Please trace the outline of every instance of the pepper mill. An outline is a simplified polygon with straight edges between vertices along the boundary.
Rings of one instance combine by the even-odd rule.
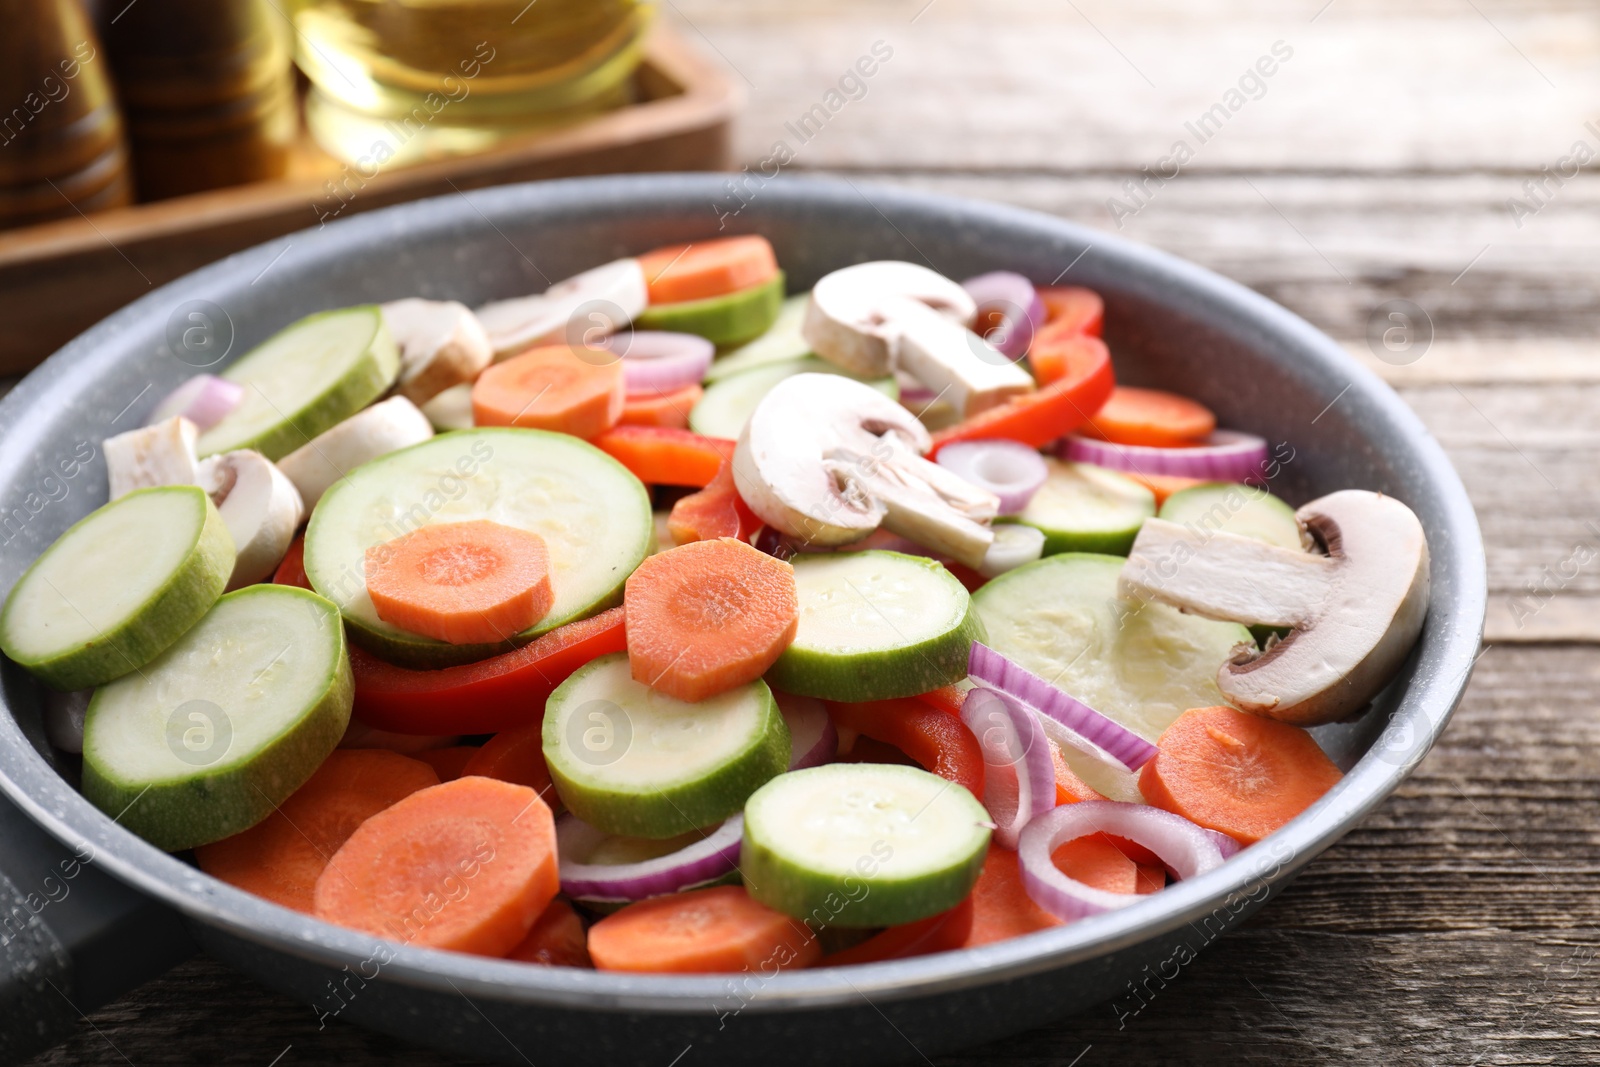
[[[77,0],[0,0],[0,228],[26,225],[126,205],[132,200],[126,141],[103,50],[86,13]]]
[[[135,4],[102,3],[102,31],[127,121],[140,199],[153,200],[284,175],[298,124],[287,23],[268,0],[139,0]]]

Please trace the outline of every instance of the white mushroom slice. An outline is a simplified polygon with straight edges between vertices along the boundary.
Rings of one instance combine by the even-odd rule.
[[[648,305],[647,281],[638,259],[621,259],[584,272],[556,284],[542,294],[489,303],[477,309],[477,317],[487,333],[497,361],[508,358],[537,345],[555,343],[594,344],[629,325]]]
[[[1292,633],[1261,651],[1243,643],[1217,674],[1223,696],[1245,711],[1301,726],[1339,721],[1360,711],[1392,677],[1419,636],[1429,600],[1429,557],[1425,534],[1415,514],[1398,500],[1368,491],[1346,489],[1300,507],[1296,518],[1327,554],[1299,551],[1228,533],[1202,530],[1157,519],[1145,521],[1120,576],[1119,592],[1130,598],[1157,600],[1188,612],[1219,620],[1292,628]]]
[[[421,405],[448,388],[473,381],[492,360],[493,353],[488,336],[472,311],[459,302],[410,298],[382,304],[383,319],[399,348],[401,367],[396,392],[415,404]]]
[[[977,314],[974,300],[959,284],[931,270],[906,262],[880,261],[848,267],[824,276],[813,289],[801,332],[818,355],[858,375],[876,378],[897,371],[907,372],[966,417],[998,405],[1035,387],[1031,376],[969,328]]]
[[[266,579],[280,564],[305,513],[300,494],[280,469],[257,451],[238,450],[209,457],[200,464],[199,481],[217,507],[234,542],[237,556],[227,589],[232,590]]]
[[[932,443],[928,433],[910,412],[870,386],[837,374],[801,374],[784,380],[763,398],[744,428],[735,449],[733,473],[740,496],[767,525],[810,546],[825,547],[858,542],[881,526],[976,568],[982,562],[994,536],[987,523],[998,511],[999,498],[920,456]]]
[[[468,382],[445,390],[422,405],[420,409],[438,432],[469,429],[474,428],[474,418],[471,397],[472,386]]]
[[[198,432],[194,424],[180,415],[108,438],[102,444],[107,463],[110,499],[114,500],[134,490],[156,486],[197,484],[196,444]]]
[[[278,461],[278,466],[297,488],[308,509],[313,509],[327,489],[353,469],[389,453],[431,439],[434,430],[428,418],[411,402],[400,395],[380,402],[339,423]]]

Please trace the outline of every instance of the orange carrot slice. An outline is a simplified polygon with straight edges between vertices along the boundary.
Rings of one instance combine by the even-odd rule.
[[[1107,798],[1079,778],[1065,760],[1058,746],[1052,742],[1049,747],[1056,778],[1056,805],[1088,800],[1103,800]]]
[[[705,437],[687,430],[663,427],[620,426],[594,439],[593,444],[621,463],[646,485],[664,485],[705,487],[713,480],[724,462],[731,458],[736,441]]]
[[[619,425],[655,426],[687,429],[690,411],[703,395],[704,390],[699,384],[691,383],[680,388],[664,392],[627,393]]]
[[[592,967],[587,947],[587,935],[582,919],[568,902],[558,898],[552,902],[539,917],[525,939],[508,953],[507,958],[527,963],[551,966]]]
[[[463,777],[466,772],[465,768],[480,751],[479,746],[448,746],[416,753],[413,758],[424,762],[434,769],[440,782],[451,781]]]
[[[1108,349],[1097,338],[1079,337],[1065,354],[1067,361],[1063,375],[1035,392],[1022,395],[933,434],[933,446],[930,456],[946,445],[956,441],[987,439],[1010,439],[1038,448],[1076,430],[1102,406],[1113,390],[1114,378]]]
[[[1188,710],[1168,727],[1157,743],[1157,755],[1141,770],[1139,789],[1149,803],[1251,845],[1281,827],[1327,792],[1343,775],[1304,729],[1222,706]]]
[[[1165,475],[1149,475],[1131,471],[1119,471],[1122,475],[1144,486],[1152,492],[1158,507],[1165,502],[1168,497],[1177,492],[1204,483],[1202,479]]]
[[[309,590],[311,586],[304,567],[304,535],[295,537],[271,579],[273,583],[300,587]]]
[[[588,950],[598,970],[683,973],[715,973],[800,968],[815,962],[822,955],[815,938],[804,925],[751,899],[742,886],[719,886],[648,899],[625,907],[594,924],[589,931]]]
[[[342,926],[427,947],[501,957],[521,943],[559,889],[553,814],[532,789],[480,777],[467,777],[418,791],[364,822],[339,849],[316,884],[313,909],[317,917]]]
[[[624,604],[630,665],[633,678],[680,700],[695,702],[759,678],[792,642],[798,625],[798,603],[792,566],[731,537],[691,543],[647,558],[625,582]]]
[[[338,750],[332,752],[315,773],[265,820],[242,833],[194,849],[200,868],[214,877],[283,906],[310,914],[316,882],[345,841],[368,819],[419,790],[438,785],[440,778],[427,763],[386,750]]]
[[[1023,885],[1017,853],[991,843],[979,877],[969,897],[973,906],[972,924],[964,947],[974,947],[1061,925],[1063,921],[1039,907],[1027,894]]]
[[[1052,853],[1052,860],[1056,867],[1068,876],[1089,886],[1109,892],[1132,894],[1136,890],[1138,869],[1136,864],[1119,849],[1115,843],[1100,833],[1065,842]]]
[[[542,752],[542,721],[527,726],[498,733],[474,753],[461,770],[461,775],[478,775],[529,787],[554,806],[555,795],[551,790],[552,781]]]
[[[1039,288],[1037,292],[1046,311],[1046,326],[1065,332],[1101,336],[1103,328],[1104,302],[1099,294],[1089,289],[1071,286]]]
[[[668,531],[677,545],[728,537],[746,541],[762,524],[738,493],[733,476],[731,460],[724,460],[713,479],[699,492],[680,498],[673,506],[668,519]]]
[[[473,421],[479,426],[511,426],[559,431],[590,440],[616,424],[625,407],[625,384],[620,360],[610,350],[561,345],[536,348],[485,369],[472,388]]]
[[[534,533],[484,520],[427,526],[366,550],[365,572],[368,591],[380,619],[411,632],[456,644],[489,643],[508,639],[546,616],[553,602],[548,551],[542,538]]]
[[[764,236],[750,235],[723,238],[683,245],[663,247],[638,257],[647,282],[649,304],[654,305],[701,300],[728,294],[767,282],[777,274],[778,263],[771,245]]]
[[[974,906],[970,896],[960,904],[944,912],[915,922],[889,927],[857,944],[824,957],[821,964],[828,966],[858,964],[913,957],[962,947],[970,936],[973,924]]]
[[[1189,398],[1158,390],[1117,386],[1105,403],[1079,431],[1084,435],[1121,444],[1162,447],[1181,447],[1191,445],[1212,433],[1216,426],[1215,416],[1209,409]]]

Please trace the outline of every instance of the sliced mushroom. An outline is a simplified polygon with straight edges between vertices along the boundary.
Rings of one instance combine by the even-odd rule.
[[[382,305],[384,319],[400,350],[401,370],[395,391],[415,404],[420,405],[447,389],[463,383],[470,383],[492,361],[493,351],[485,330],[471,310],[459,302],[409,298]]]
[[[1326,554],[1283,548],[1250,538],[1151,519],[1144,523],[1120,576],[1121,595],[1159,601],[1213,619],[1291,628],[1291,633],[1262,651],[1243,643],[1217,674],[1221,693],[1242,710],[1301,726],[1339,721],[1361,711],[1395,673],[1420,634],[1429,599],[1429,557],[1425,534],[1415,514],[1398,500],[1368,491],[1346,489],[1300,507],[1296,518]]]
[[[932,444],[928,433],[910,412],[869,385],[839,375],[810,373],[787,378],[763,397],[738,440],[732,470],[739,494],[761,520],[779,532],[818,548],[859,542],[881,526],[973,567],[981,564],[994,536],[987,523],[998,512],[998,498],[920,456]]]
[[[194,424],[180,415],[108,438],[102,443],[108,470],[110,499],[116,499],[136,489],[169,485],[192,485],[197,483],[196,443],[199,432]]]
[[[648,306],[647,283],[638,259],[621,259],[584,272],[551,286],[545,293],[486,304],[477,310],[477,317],[487,333],[497,361],[509,358],[537,345],[554,343],[595,344],[628,325]]]
[[[278,467],[258,452],[242,449],[209,457],[200,463],[199,482],[216,505],[236,545],[236,562],[227,587],[229,591],[263,580],[278,568],[306,511],[297,489]]]
[[[349,471],[384,455],[430,439],[434,435],[430,420],[412,402],[401,396],[395,396],[376,404],[341,422],[278,461],[278,466],[299,491],[307,509],[314,508],[323,494]]]
[[[464,383],[443,391],[419,407],[437,432],[470,429],[475,426],[471,398],[472,385]]]
[[[959,284],[925,267],[898,261],[877,261],[845,268],[822,277],[813,290],[801,331],[818,355],[861,376],[878,377],[903,369],[967,417],[1033,389],[1032,377],[968,327],[976,317],[976,303]]]

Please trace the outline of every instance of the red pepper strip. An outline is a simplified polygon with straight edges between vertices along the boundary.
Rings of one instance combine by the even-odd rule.
[[[304,538],[301,536],[294,539],[272,577],[273,584],[296,586],[308,590],[312,588],[307,577],[304,566]]]
[[[1082,336],[1062,345],[1065,375],[1035,392],[1024,394],[934,434],[930,459],[945,445],[958,441],[1001,438],[1015,440],[1037,449],[1072,432],[1085,423],[1109,398],[1116,384],[1107,347],[1097,338]]]
[[[592,443],[620,462],[645,484],[705,487],[712,481],[725,459],[731,458],[736,441],[706,437],[687,430],[670,427],[625,425],[615,427],[593,439]]]
[[[1101,337],[1103,329],[1104,301],[1094,290],[1072,286],[1044,287],[1037,290],[1046,312],[1046,325],[1061,330]]]
[[[863,703],[825,703],[837,728],[849,729],[897,747],[927,770],[965,787],[981,802],[984,786],[984,763],[979,741],[961,721],[912,697]]]
[[[919,921],[890,927],[860,943],[825,957],[819,962],[821,966],[860,964],[906,958],[959,948],[965,944],[972,930],[974,911],[971,895],[954,908]]]
[[[680,546],[695,541],[731,537],[745,542],[762,524],[738,494],[733,477],[731,460],[725,460],[712,480],[703,490],[680,499],[674,504],[668,519],[668,529],[675,543]]]
[[[438,670],[413,670],[392,665],[352,645],[349,651],[355,682],[354,717],[370,726],[391,732],[423,735],[493,733],[541,722],[545,700],[553,689],[579,668],[600,655],[627,650],[622,607],[618,607],[556,629],[515,650],[475,663]]]
[[[500,732],[479,748],[462,769],[461,776],[483,776],[533,788],[552,809],[559,809],[560,801],[551,790],[552,783],[542,748],[542,722]]]
[[[919,695],[916,699],[959,719],[966,694],[953,684]]]

